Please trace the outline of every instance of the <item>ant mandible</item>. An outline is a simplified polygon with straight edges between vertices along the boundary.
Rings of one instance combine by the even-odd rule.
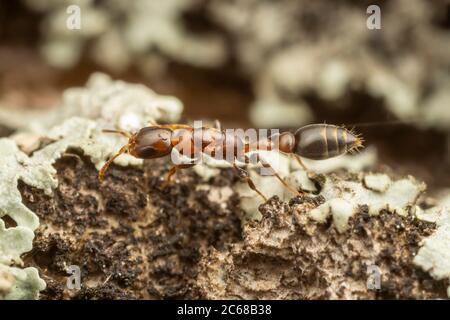
[[[257,153],[255,159],[247,155],[251,150],[274,150],[273,136],[264,141],[259,140],[255,143],[248,143],[235,134],[221,129],[220,124],[216,121],[216,128],[210,127],[195,128],[191,126],[182,124],[155,124],[141,129],[136,133],[131,134],[120,130],[103,130],[104,132],[117,133],[128,138],[128,143],[121,148],[115,155],[106,162],[99,172],[99,180],[103,181],[106,172],[111,163],[120,155],[127,152],[136,158],[147,159],[153,159],[163,157],[171,153],[174,148],[183,155],[194,161],[194,155],[199,151],[213,156],[221,152],[231,151],[233,155],[232,165],[238,172],[241,179],[245,180],[250,188],[256,192],[266,201],[267,199],[256,187],[246,170],[236,165],[236,161],[248,164],[253,160],[272,170],[275,176],[286,188],[299,195],[303,194],[286,183],[272,167],[272,166]],[[300,165],[308,172],[300,157],[315,160],[321,160],[330,158],[350,152],[363,146],[363,140],[361,136],[341,126],[325,124],[312,124],[300,128],[294,133],[284,132],[276,136],[278,140],[278,150],[283,153],[295,156]],[[162,188],[166,187],[177,170],[192,167],[197,163],[175,164],[169,171]],[[200,150],[196,150],[195,141],[201,141]]]

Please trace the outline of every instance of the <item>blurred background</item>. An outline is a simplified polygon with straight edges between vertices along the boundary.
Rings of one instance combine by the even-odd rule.
[[[291,130],[309,123],[323,122],[353,126],[365,136],[366,143],[377,147],[380,167],[388,167],[400,174],[410,174],[427,182],[430,190],[450,187],[450,1],[440,0],[347,1],[269,0],[96,0],[63,1],[59,0],[0,0],[0,108],[17,110],[44,109],[58,105],[64,88],[82,86],[93,72],[102,71],[117,79],[145,84],[158,93],[176,96],[184,103],[186,122],[201,119],[219,119],[225,127],[272,127]],[[376,4],[381,10],[381,29],[369,29],[367,7]],[[75,4],[80,12],[81,24],[79,29],[66,28],[67,18],[74,12],[67,8]],[[15,130],[3,122],[0,127],[0,135],[5,136]]]

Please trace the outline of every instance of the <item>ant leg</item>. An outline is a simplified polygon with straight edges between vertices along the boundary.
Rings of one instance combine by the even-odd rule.
[[[99,179],[101,183],[104,179],[105,174],[111,163],[119,156],[124,153],[128,151],[128,150],[129,144],[125,145],[111,158],[107,161],[99,171]]]
[[[270,164],[269,162],[268,162],[258,154],[257,153],[257,158],[260,163],[266,168],[270,168],[273,172],[275,176],[283,185],[286,188],[295,194],[296,194],[303,197],[304,193],[299,191],[295,188],[289,185],[275,170]]]
[[[169,169],[165,180],[162,184],[160,188],[162,190],[164,190],[170,183],[173,176],[178,170],[187,168],[191,167],[195,165],[195,163],[193,164],[184,164],[176,165]]]
[[[240,178],[240,179],[245,180],[250,188],[251,189],[256,192],[257,192],[259,196],[261,196],[264,200],[265,203],[267,200],[267,199],[256,187],[254,183],[251,179],[248,172],[244,169],[237,166],[235,162],[233,162],[233,166],[237,171]]]
[[[309,172],[309,170],[305,165],[301,159],[298,155],[294,154],[294,156],[298,163],[302,168],[304,171]]]
[[[170,168],[167,174],[165,181],[161,184],[160,189],[163,190],[169,185],[172,177],[176,172],[178,168],[176,167],[178,166],[174,166]]]
[[[302,168],[307,174],[307,176],[311,178],[312,177],[316,176],[316,174],[308,169],[305,165],[301,159],[299,155],[294,154],[294,156],[297,161]]]

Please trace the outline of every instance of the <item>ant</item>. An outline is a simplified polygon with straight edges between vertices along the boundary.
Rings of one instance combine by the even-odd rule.
[[[296,194],[303,195],[303,193],[288,185],[272,167],[272,166],[257,153],[249,157],[248,152],[255,150],[272,150],[274,146],[273,138],[278,138],[278,151],[290,155],[294,155],[300,165],[308,172],[300,157],[315,160],[323,160],[354,151],[363,146],[363,140],[361,136],[341,126],[325,124],[312,124],[299,128],[295,133],[285,132],[270,137],[264,141],[260,140],[255,143],[248,143],[234,133],[221,130],[220,125],[216,120],[216,128],[210,127],[195,128],[191,126],[182,124],[153,124],[140,130],[133,134],[118,130],[103,130],[103,132],[118,133],[128,138],[128,143],[121,148],[115,155],[106,162],[99,172],[99,180],[103,181],[106,172],[111,163],[120,155],[127,152],[136,158],[147,159],[153,159],[163,157],[171,153],[174,148],[181,154],[188,157],[193,163],[176,164],[169,171],[166,179],[162,186],[162,190],[169,184],[172,177],[178,170],[191,167],[196,165],[194,156],[198,152],[207,153],[213,157],[220,152],[231,150],[233,157],[232,165],[238,172],[241,179],[247,182],[248,186],[257,193],[266,201],[267,199],[256,187],[246,170],[236,165],[236,161],[242,162],[246,164],[260,162],[264,168],[270,168],[277,179],[287,188]],[[200,150],[196,150],[195,141],[200,141]]]

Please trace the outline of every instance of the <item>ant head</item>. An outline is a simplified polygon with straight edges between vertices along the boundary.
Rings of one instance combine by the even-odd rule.
[[[162,157],[168,154],[172,151],[172,143],[171,139],[172,135],[172,130],[155,126],[142,128],[139,132],[133,134],[118,130],[108,130],[110,129],[103,130],[103,132],[116,133],[120,134],[128,138],[128,143],[123,146],[115,155],[106,162],[99,172],[99,178],[101,182],[104,178],[105,174],[111,163],[120,155],[127,152],[136,158],[149,159]]]
[[[137,158],[150,159],[162,157],[168,154],[172,151],[172,143],[171,139],[172,135],[172,130],[166,128],[156,127],[147,127],[143,128],[136,134],[131,136],[129,142],[129,153]]]

